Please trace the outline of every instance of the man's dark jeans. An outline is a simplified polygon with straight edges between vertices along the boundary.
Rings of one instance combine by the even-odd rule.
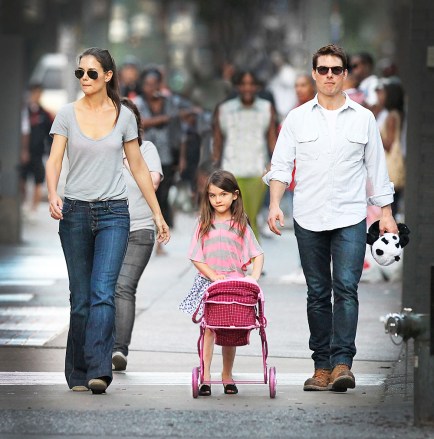
[[[302,267],[305,275],[308,288],[307,297],[307,313],[310,332],[309,348],[313,351],[312,357],[316,368],[331,369],[338,364],[345,364],[351,367],[356,351],[355,341],[358,317],[358,285],[362,273],[366,244],[366,220],[355,225],[328,231],[315,232],[304,229],[294,220],[294,229],[298,244]],[[333,306],[331,299],[333,290]]]

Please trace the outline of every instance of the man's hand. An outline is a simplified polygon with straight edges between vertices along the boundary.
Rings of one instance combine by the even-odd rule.
[[[387,232],[390,233],[398,234],[398,228],[394,218],[393,219],[391,205],[387,205],[380,208],[382,209],[382,213],[379,222],[379,226],[380,236]]]
[[[387,232],[390,233],[398,234],[398,228],[393,216],[382,216],[380,219],[379,224],[380,236]]]
[[[277,222],[279,222],[280,227],[284,227],[284,215],[280,207],[272,207],[270,206],[268,218],[267,223],[268,221],[269,229],[275,234],[280,236],[281,235],[281,231],[280,230],[277,226]]]

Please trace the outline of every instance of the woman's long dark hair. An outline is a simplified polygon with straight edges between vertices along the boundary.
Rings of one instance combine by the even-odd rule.
[[[227,171],[221,170],[216,170],[209,177],[202,196],[200,211],[200,224],[199,237],[201,238],[207,234],[208,234],[212,226],[212,222],[214,218],[214,210],[209,200],[208,193],[210,185],[213,185],[225,191],[233,194],[237,194],[237,198],[232,202],[231,209],[232,220],[231,221],[231,229],[236,224],[240,231],[240,236],[244,235],[248,222],[246,214],[244,210],[241,191],[237,181],[233,174]]]
[[[385,108],[390,111],[397,110],[401,117],[401,122],[403,121],[405,113],[404,114],[405,98],[404,90],[401,84],[397,83],[390,83],[384,85],[386,95],[385,102]]]
[[[93,56],[101,65],[104,71],[104,72],[111,71],[113,73],[110,81],[106,83],[107,94],[112,101],[115,106],[116,110],[116,115],[115,124],[116,124],[120,114],[121,106],[120,89],[119,87],[118,74],[115,62],[108,50],[94,47],[85,50],[78,58],[79,62],[83,57],[88,56]]]

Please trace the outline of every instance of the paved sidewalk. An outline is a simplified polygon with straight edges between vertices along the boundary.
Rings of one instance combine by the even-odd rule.
[[[302,392],[302,383],[312,372],[305,307],[305,285],[289,284],[286,276],[298,266],[295,238],[290,230],[285,230],[282,238],[262,239],[266,257],[265,274],[260,283],[266,295],[265,313],[269,322],[266,332],[269,345],[268,364],[277,368],[277,397],[270,400],[268,385],[240,385],[238,396],[224,396],[222,386],[213,385],[213,397],[193,399],[191,395],[191,369],[199,364],[196,348],[199,327],[192,324],[189,316],[177,310],[177,306],[190,287],[195,272],[185,256],[195,220],[191,215],[178,214],[166,256],[153,256],[139,284],[137,303],[137,313],[127,373],[117,373],[106,395],[94,396],[88,392],[77,394],[68,390],[63,377],[63,367],[66,339],[68,304],[68,280],[55,222],[50,220],[43,205],[36,223],[25,225],[23,245],[0,247],[0,438],[137,437],[236,438],[257,437],[290,438],[434,438],[434,430],[412,427],[412,369],[406,366],[408,359],[402,346],[395,346],[384,332],[381,316],[400,310],[400,282],[361,283],[359,292],[360,314],[357,342],[358,350],[353,369],[357,380],[357,388],[342,395],[329,392]],[[252,332],[250,345],[238,349],[235,371],[239,378],[262,378],[263,371],[261,348],[257,332]],[[212,370],[217,379],[222,357],[217,348]],[[409,345],[408,358],[413,353]]]

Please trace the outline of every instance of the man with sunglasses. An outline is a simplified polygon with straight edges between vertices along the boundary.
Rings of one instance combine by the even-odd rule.
[[[292,170],[295,158],[297,163],[296,184],[294,194],[294,229],[298,244],[301,262],[307,285],[307,313],[310,332],[309,346],[313,353],[315,373],[304,384],[304,391],[328,390],[342,392],[355,387],[355,378],[351,369],[356,350],[355,341],[358,317],[358,298],[357,291],[363,267],[366,243],[366,223],[367,203],[381,207],[380,231],[397,233],[397,226],[391,212],[394,190],[388,176],[383,147],[375,119],[372,112],[351,100],[342,90],[347,73],[347,56],[339,46],[329,45],[319,49],[313,56],[312,76],[316,83],[317,95],[311,100],[290,112],[283,123],[273,155],[271,169],[263,178],[270,187],[270,206],[268,220],[270,230],[276,234],[282,235],[277,224],[284,226],[283,213],[279,205],[286,188],[291,181]],[[366,191],[368,177],[374,190],[368,195]]]

